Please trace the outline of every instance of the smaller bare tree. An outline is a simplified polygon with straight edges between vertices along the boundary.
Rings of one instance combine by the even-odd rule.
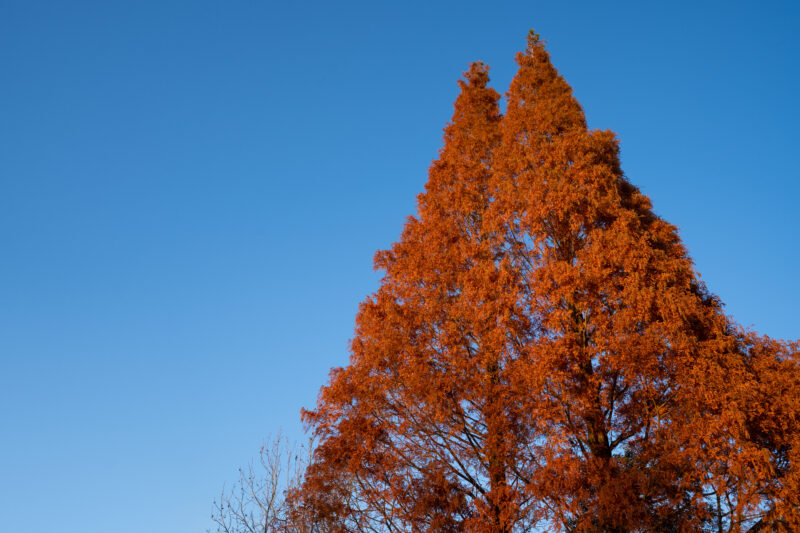
[[[300,524],[291,524],[292,517],[286,495],[302,484],[304,472],[313,451],[313,439],[304,446],[291,442],[279,431],[275,437],[270,439],[260,448],[257,460],[251,462],[248,467],[239,469],[239,477],[230,490],[223,487],[219,500],[214,502],[211,518],[217,526],[217,533],[270,533],[292,531],[298,533],[305,533],[307,528]]]

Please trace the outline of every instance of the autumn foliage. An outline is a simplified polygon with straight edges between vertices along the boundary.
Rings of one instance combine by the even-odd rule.
[[[588,130],[582,109],[536,34],[531,33],[509,90],[505,114],[500,112],[498,92],[489,87],[488,66],[475,62],[465,74],[439,157],[431,166],[427,185],[398,242],[375,256],[375,266],[385,272],[379,290],[360,305],[349,366],[334,369],[314,408],[303,416],[320,440],[302,487],[293,494],[294,508],[321,531],[468,531],[472,532],[563,531],[571,532],[800,531],[800,371],[797,345],[760,337],[737,326],[701,282],[674,226],[654,214],[649,199],[627,180],[620,169],[618,140],[611,131]]]

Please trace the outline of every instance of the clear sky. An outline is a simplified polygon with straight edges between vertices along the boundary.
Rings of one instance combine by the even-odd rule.
[[[457,92],[456,80],[473,59],[490,63],[495,87],[504,93],[515,69],[513,57],[532,27],[548,41],[555,65],[573,86],[593,128],[612,129],[620,136],[625,174],[652,198],[656,212],[678,226],[704,279],[738,321],[777,338],[800,338],[796,307],[800,300],[797,204],[800,187],[800,74],[797,2],[555,2],[454,1],[282,2],[261,0],[57,1],[0,1],[0,530],[17,533],[198,533],[210,528],[211,501],[277,428],[300,437],[299,409],[311,405],[331,366],[345,364],[357,303],[378,286],[371,255],[395,240],[423,185]]]

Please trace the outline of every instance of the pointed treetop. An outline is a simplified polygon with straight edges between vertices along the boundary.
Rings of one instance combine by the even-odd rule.
[[[459,84],[463,86],[464,83],[468,83],[471,87],[478,87],[482,88],[487,86],[489,81],[489,66],[481,61],[471,62],[468,70],[463,73],[464,79],[467,81],[459,80]]]
[[[533,47],[542,46],[547,42],[542,40],[539,34],[534,31],[536,30],[530,29],[527,37],[528,45],[528,50],[531,50]]]
[[[445,206],[469,211],[483,201],[478,198],[488,178],[489,170],[487,165],[491,152],[499,142],[499,125],[501,118],[498,102],[500,98],[499,93],[489,86],[489,66],[479,61],[470,64],[469,69],[463,73],[463,79],[458,80],[460,92],[454,104],[453,116],[444,130],[444,144],[437,159],[432,166],[426,188],[427,194],[420,197],[420,214],[430,214],[428,207],[433,206],[440,210]],[[470,198],[469,202],[464,200],[465,196]],[[440,198],[443,193],[448,198]]]
[[[585,117],[581,106],[574,97],[570,86],[552,65],[550,56],[545,47],[545,42],[532,29],[528,34],[526,51],[517,54],[516,61],[520,68],[514,78],[507,94],[508,102],[508,111],[507,132],[516,137],[523,133],[534,133],[547,136],[557,135],[569,131],[586,129]]]
[[[489,87],[489,66],[480,61],[470,63],[469,69],[463,73],[463,79],[457,80],[461,91],[454,105],[455,112],[451,121],[446,130],[451,128],[453,124],[459,121],[460,116],[467,112],[467,114],[476,114],[484,116],[487,112],[499,120],[499,110],[496,106],[500,96],[494,89]]]

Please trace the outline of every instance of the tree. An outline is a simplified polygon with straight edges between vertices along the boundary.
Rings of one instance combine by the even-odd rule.
[[[215,501],[211,519],[217,526],[217,533],[270,533],[277,532],[310,533],[315,530],[300,513],[295,512],[287,496],[302,485],[304,471],[313,450],[313,440],[306,446],[299,446],[290,442],[279,432],[274,439],[270,439],[260,448],[257,461],[246,468],[239,470],[239,479],[230,490],[223,489],[219,501]]]
[[[723,311],[721,302],[703,286],[674,227],[653,213],[649,199],[627,180],[620,169],[617,138],[609,131],[590,131],[568,84],[556,71],[540,38],[532,31],[507,95],[507,112],[502,116],[484,64],[474,63],[465,75],[439,158],[433,163],[418,209],[391,250],[376,253],[375,266],[385,272],[379,290],[359,307],[349,366],[333,370],[314,410],[303,414],[321,440],[296,501],[302,510],[342,531],[524,531],[550,529],[574,532],[787,530],[800,527],[798,459],[800,408],[797,345],[773,341],[742,330]]]

